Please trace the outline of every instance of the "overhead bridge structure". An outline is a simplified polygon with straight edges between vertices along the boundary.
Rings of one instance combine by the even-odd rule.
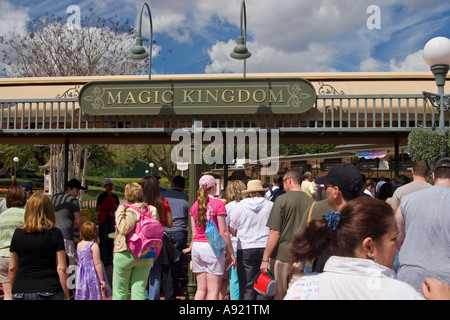
[[[423,95],[423,91],[436,92],[434,77],[428,72],[418,73],[371,73],[251,74],[247,75],[247,79],[305,78],[314,86],[317,96],[316,104],[307,112],[283,114],[267,112],[242,114],[230,112],[225,107],[211,115],[207,110],[202,114],[188,114],[164,113],[145,115],[89,115],[80,108],[78,96],[83,86],[92,81],[134,81],[145,80],[140,76],[47,78],[8,78],[0,80],[0,144],[29,144],[38,143],[59,144],[72,143],[76,144],[173,143],[170,137],[174,130],[181,128],[192,130],[194,122],[201,122],[203,130],[213,128],[225,131],[230,128],[278,129],[280,142],[297,144],[326,143],[342,144],[349,143],[404,143],[410,131],[419,127],[432,128],[437,126],[440,114]],[[230,80],[239,79],[237,75],[223,74],[219,75],[154,75],[153,79],[167,80],[200,79],[204,80],[222,78]],[[445,128],[449,126],[448,112],[445,117]]]

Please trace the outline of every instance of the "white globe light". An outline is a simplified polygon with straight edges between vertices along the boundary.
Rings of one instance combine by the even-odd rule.
[[[18,157],[14,157],[13,160],[13,162],[17,163],[19,160],[19,158]]]
[[[432,66],[441,64],[446,65],[450,65],[450,39],[443,37],[437,37],[428,41],[424,48],[423,55],[425,61],[430,67]]]
[[[154,166],[154,164],[153,163],[149,163],[150,168],[153,168]]]

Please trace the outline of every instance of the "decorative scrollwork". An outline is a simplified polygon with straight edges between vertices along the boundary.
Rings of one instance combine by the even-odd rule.
[[[92,101],[92,103],[91,105],[93,109],[97,109],[102,108],[104,107],[104,103],[102,99],[102,98],[105,93],[105,88],[101,89],[97,87],[92,90],[92,94],[84,97],[84,100],[88,101]]]
[[[289,86],[288,89],[290,96],[287,104],[295,108],[301,107],[300,106],[302,102],[301,100],[307,99],[311,97],[311,95],[307,93],[302,92],[301,93],[302,89],[299,84],[294,84],[296,85]]]
[[[322,95],[343,95],[345,94],[344,91],[338,91],[332,86],[321,81],[322,82],[318,82],[318,83],[320,86],[318,90],[319,94]]]
[[[424,92],[422,92],[424,96],[431,104],[434,107],[439,111],[440,111],[441,107],[440,103],[441,99],[441,95],[423,91]],[[443,104],[442,102],[443,110],[447,112],[450,108],[450,95],[444,95],[442,96]]]
[[[76,85],[72,88],[67,89],[62,95],[57,94],[56,98],[73,98],[78,97],[80,90],[81,85]]]

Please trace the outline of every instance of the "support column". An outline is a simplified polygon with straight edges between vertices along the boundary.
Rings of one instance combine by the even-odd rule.
[[[66,135],[64,142],[65,143],[64,150],[64,182],[63,180],[64,192],[67,188],[68,177],[69,165],[69,139]]]
[[[395,154],[394,163],[395,161],[395,176],[396,178],[399,174],[399,169],[400,165],[399,160],[399,138],[397,134],[395,136],[394,146]]]
[[[201,176],[201,164],[196,163],[195,158],[196,160],[195,153],[201,151],[202,145],[196,145],[194,136],[195,136],[196,125],[193,125],[193,131],[191,135],[191,160],[189,164],[189,207],[191,207],[195,202],[197,198],[198,182]],[[194,300],[195,295],[197,287],[196,281],[196,277],[191,268],[191,262],[188,269],[188,272],[187,299]],[[192,232],[191,219],[189,215],[188,224],[188,236],[187,243],[190,244],[192,240]],[[200,150],[197,149],[200,148]]]

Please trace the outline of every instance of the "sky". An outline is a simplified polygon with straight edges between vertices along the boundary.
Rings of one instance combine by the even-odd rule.
[[[450,1],[446,0],[246,0],[245,4],[246,12],[247,46],[252,55],[246,62],[246,73],[298,72],[367,72],[428,71],[429,67],[424,62],[422,52],[427,41],[438,36],[450,37]],[[152,74],[243,73],[243,62],[230,57],[240,32],[241,0],[155,0],[146,2],[150,5],[153,25],[154,53],[152,64]],[[108,17],[115,16],[132,19],[137,29],[142,0],[69,0],[0,0],[0,36],[12,30],[23,32],[28,21],[46,13],[57,15],[70,22],[71,13],[67,14],[67,7],[76,5],[83,17],[91,7],[97,16]],[[149,37],[148,19],[145,12],[142,29],[143,36]]]

